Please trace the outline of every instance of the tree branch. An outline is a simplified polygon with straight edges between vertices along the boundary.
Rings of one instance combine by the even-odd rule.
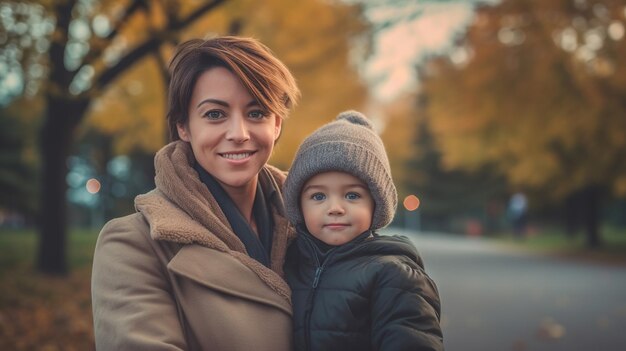
[[[99,88],[104,88],[121,73],[148,54],[158,49],[163,40],[159,37],[156,36],[149,39],[129,52],[123,57],[113,66],[104,71],[97,79],[95,86]]]
[[[170,34],[179,30],[185,27],[223,2],[225,0],[214,0],[199,7],[183,20],[168,24],[166,28],[156,33],[153,36],[137,46],[123,57],[113,66],[102,72],[96,80],[94,87],[102,89],[128,68],[143,58],[148,54],[157,50],[164,41]]]
[[[213,0],[212,2],[206,3],[195,10],[185,18],[179,21],[175,21],[168,26],[168,28],[174,31],[180,30],[186,26],[190,23],[196,20],[210,10],[211,10],[219,5],[225,1],[223,0]]]
[[[104,52],[109,46],[118,34],[121,28],[131,16],[141,9],[145,9],[146,5],[144,0],[134,0],[129,6],[117,22],[114,29],[104,38],[94,38],[90,44],[91,49],[83,61],[81,67],[94,64],[97,59],[101,58]],[[73,80],[80,70],[80,68],[73,72],[71,80]]]
[[[103,39],[107,40],[111,40],[118,34],[120,29],[122,25],[124,25],[130,16],[140,9],[146,9],[147,5],[144,0],[134,0],[126,10],[122,17],[118,21],[114,29]]]

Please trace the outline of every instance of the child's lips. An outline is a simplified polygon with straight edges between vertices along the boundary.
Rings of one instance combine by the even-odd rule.
[[[346,228],[350,225],[346,223],[328,223],[330,224],[325,224],[324,227],[334,230],[338,230],[341,229]]]

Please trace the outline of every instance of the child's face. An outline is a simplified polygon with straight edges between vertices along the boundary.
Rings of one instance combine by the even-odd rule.
[[[329,245],[341,245],[350,241],[371,227],[374,208],[374,201],[366,184],[358,178],[343,172],[324,172],[316,175],[309,179],[303,187],[300,202],[302,211],[306,226],[309,232],[318,239]]]

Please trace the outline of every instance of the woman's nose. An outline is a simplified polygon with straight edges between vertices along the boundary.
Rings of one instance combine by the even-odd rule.
[[[250,139],[250,136],[247,124],[245,118],[240,113],[236,113],[231,116],[226,136],[227,140],[236,142],[237,143],[242,143]]]

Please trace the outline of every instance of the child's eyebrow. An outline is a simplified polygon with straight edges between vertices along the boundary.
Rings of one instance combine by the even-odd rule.
[[[351,185],[346,185],[346,187],[357,187],[365,189],[369,189],[368,188],[366,185],[360,184],[349,184]]]
[[[308,185],[303,188],[302,191],[303,192],[305,192],[312,189],[323,189],[326,187],[323,185],[311,184],[313,185]]]
[[[347,184],[343,186],[343,189],[348,189],[359,188],[366,191],[369,191],[369,187],[365,185],[357,183],[355,184]]]
[[[302,193],[308,191],[312,189],[314,190],[317,189],[326,189],[326,186],[319,184],[314,184],[306,186],[302,189]],[[353,188],[357,187],[365,190],[369,190],[369,188],[365,185],[357,183],[353,184],[347,184],[342,187],[345,188]]]

